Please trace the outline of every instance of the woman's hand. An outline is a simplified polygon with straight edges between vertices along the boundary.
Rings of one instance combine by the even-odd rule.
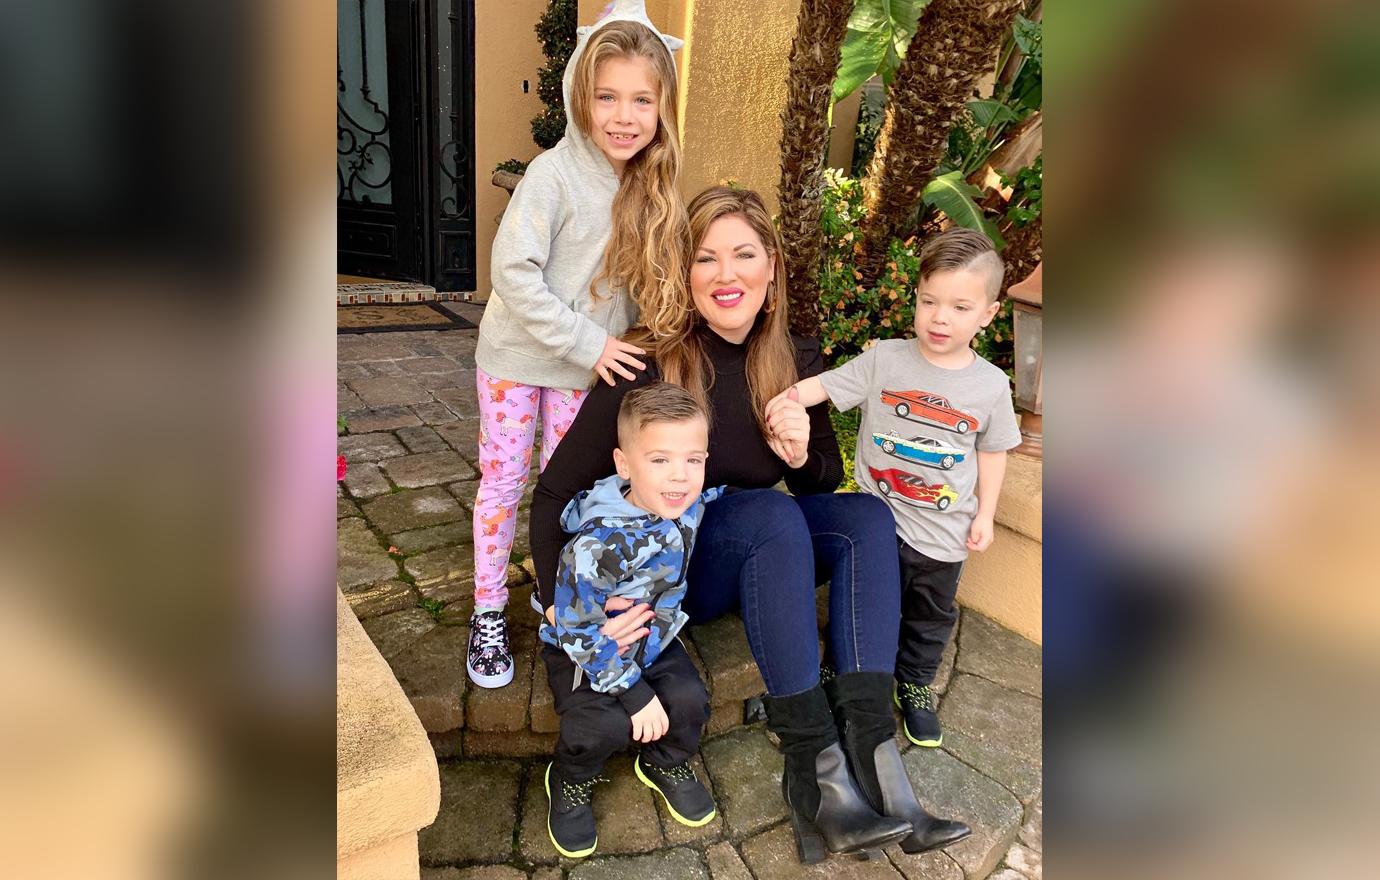
[[[610,386],[616,384],[612,373],[616,373],[626,379],[631,380],[635,378],[634,374],[628,371],[624,366],[643,371],[647,367],[644,362],[637,359],[635,355],[645,354],[644,350],[610,335],[607,339],[602,353],[593,370]]]
[[[802,467],[808,457],[808,449],[807,445],[794,442],[783,441],[777,438],[773,438],[768,441],[769,448],[792,469]]]
[[[654,615],[654,611],[646,604],[634,606],[632,600],[619,597],[609,597],[604,605],[606,614],[617,612],[625,612],[609,619],[600,631],[604,635],[615,640],[619,646],[618,654],[622,656],[637,641],[649,635],[650,630],[646,625]],[[548,622],[555,627],[555,605],[546,608],[545,615]]]
[[[619,646],[618,652],[621,657],[636,642],[650,634],[650,629],[646,626],[654,616],[654,612],[648,604],[635,605],[631,599],[619,597],[611,597],[606,600],[604,608],[609,619],[599,631],[605,636],[615,640]]]
[[[771,436],[769,447],[793,469],[801,467],[807,459],[810,430],[809,417],[805,407],[800,403],[797,389],[793,386],[768,402],[764,413]]]

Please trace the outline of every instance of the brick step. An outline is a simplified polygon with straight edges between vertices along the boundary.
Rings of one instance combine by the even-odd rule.
[[[535,630],[540,619],[523,602],[530,587],[530,573],[514,565],[509,577],[513,592],[509,616],[510,636],[516,664],[514,681],[504,688],[486,689],[473,686],[465,676],[464,659],[468,636],[468,613],[453,613],[449,605],[437,620],[418,607],[363,621],[398,678],[429,735],[439,758],[528,758],[551,754],[559,728]],[[744,726],[746,702],[765,693],[765,687],[749,647],[741,619],[736,615],[727,615],[706,624],[687,628],[681,639],[709,690],[711,709],[704,736],[711,739]],[[941,692],[954,662],[952,644],[936,689]],[[819,608],[820,620],[827,624],[827,608]]]

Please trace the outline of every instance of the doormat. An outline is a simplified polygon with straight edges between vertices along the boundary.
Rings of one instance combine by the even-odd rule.
[[[337,307],[337,334],[406,331],[476,329],[476,324],[448,311],[437,302],[418,303],[373,304],[367,305],[341,305]]]

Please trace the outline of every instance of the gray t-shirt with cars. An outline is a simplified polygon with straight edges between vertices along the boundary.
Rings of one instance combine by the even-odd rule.
[[[1008,379],[1004,372],[975,353],[973,363],[961,369],[945,369],[929,363],[913,338],[880,341],[849,362],[819,376],[832,403],[840,410],[863,407],[855,460],[856,481],[863,490],[886,500],[894,512],[899,536],[916,551],[939,561],[957,562],[967,558],[966,539],[976,511],[977,451],[1007,451],[1021,442]]]

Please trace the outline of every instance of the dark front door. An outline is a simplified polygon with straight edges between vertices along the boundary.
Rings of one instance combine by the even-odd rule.
[[[474,0],[431,0],[432,11],[430,88],[431,102],[429,141],[433,146],[430,155],[431,166],[429,219],[431,232],[431,283],[441,291],[475,291],[475,256],[474,79]]]
[[[473,0],[337,0],[338,65],[338,271],[342,273],[423,282],[445,291],[474,290],[475,274],[473,75]]]
[[[338,272],[404,280],[422,280],[424,261],[420,205],[422,200],[419,126],[421,94],[417,73],[418,61],[416,0],[337,0],[337,118]]]

